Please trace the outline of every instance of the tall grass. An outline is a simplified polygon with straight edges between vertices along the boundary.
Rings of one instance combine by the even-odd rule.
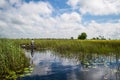
[[[12,80],[17,78],[17,75],[22,73],[24,68],[25,66],[26,68],[29,64],[27,63],[29,62],[27,58],[25,56],[23,51],[19,46],[15,44],[13,40],[5,39],[0,39],[0,79],[6,79],[4,80],[9,79],[11,79]]]
[[[120,56],[120,40],[49,40],[35,39],[35,48],[36,50],[47,49],[52,50],[59,53],[72,56],[75,54],[72,53],[76,53],[75,55],[82,56],[83,58],[87,56],[86,55],[90,56],[94,54],[93,53],[108,55],[111,54],[117,54],[115,55]],[[25,66],[28,66],[28,62],[29,62],[25,56],[24,53],[20,47],[20,45],[26,45],[26,49],[30,49],[30,44],[31,40],[29,39],[0,39],[0,78],[6,78],[4,79],[10,78],[15,79],[17,75],[17,74],[22,73],[23,70]],[[85,54],[80,54],[83,53]],[[88,53],[90,54],[87,54]]]
[[[90,53],[101,53],[99,54],[105,53],[103,54],[112,53],[120,53],[120,40],[44,40],[36,39],[35,42],[35,48],[38,50],[45,48],[46,49],[51,49],[55,51],[63,53],[68,52],[75,52]],[[25,47],[29,49],[30,47],[29,48],[30,44],[29,46],[31,40],[27,39],[29,40],[25,39],[26,40],[22,39],[24,40],[17,40],[16,44],[18,42],[20,43],[17,45],[24,44],[27,46]]]

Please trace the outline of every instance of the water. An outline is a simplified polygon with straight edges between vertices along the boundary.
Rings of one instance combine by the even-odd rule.
[[[26,51],[26,56],[31,59],[30,60],[31,65],[34,65],[34,67],[33,71],[30,76],[26,76],[26,77],[19,79],[22,80],[120,80],[120,57],[117,55],[109,54],[111,55],[107,55],[89,54],[85,54],[81,53],[77,54],[69,53],[71,54],[62,54],[58,53],[48,50],[40,52],[38,51],[37,51],[31,54],[31,52],[30,51]]]

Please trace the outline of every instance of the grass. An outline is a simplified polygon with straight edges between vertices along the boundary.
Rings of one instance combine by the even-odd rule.
[[[12,80],[17,78],[18,74],[21,74],[23,72],[24,68],[25,67],[26,67],[30,64],[27,62],[29,62],[27,58],[25,56],[23,51],[19,46],[14,43],[14,41],[7,39],[0,39],[0,79],[6,79],[4,80],[8,79],[12,79]]]
[[[73,52],[76,55],[86,57],[85,55],[81,54],[82,53],[89,55],[94,53],[107,55],[112,54],[117,54],[118,57],[120,54],[120,40],[51,40],[35,39],[35,49],[38,50],[47,49],[52,50],[58,53],[72,56],[73,54],[74,56]],[[14,79],[16,78],[18,74],[20,74],[24,71],[24,67],[27,67],[29,63],[28,59],[26,58],[22,49],[20,46],[21,45],[26,45],[26,49],[30,49],[30,44],[31,40],[29,39],[0,39],[0,78],[10,79]],[[88,53],[90,54],[87,54]]]
[[[45,49],[50,49],[61,53],[64,52],[62,53],[69,52],[74,52],[78,53],[76,52],[89,53],[96,53],[103,54],[101,53],[105,54],[110,53],[115,53],[119,54],[120,52],[120,40],[48,40],[36,39],[35,42],[35,46],[36,50]],[[19,44],[17,45],[24,44],[28,47],[25,47],[29,49],[30,47],[29,48],[30,44],[29,46],[31,40],[27,39],[23,40],[25,39],[21,40],[14,40],[18,42],[15,43],[19,42]]]

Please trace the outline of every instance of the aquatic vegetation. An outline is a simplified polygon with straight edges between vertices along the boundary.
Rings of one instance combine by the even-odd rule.
[[[29,61],[28,60],[25,56],[24,51],[20,48],[21,47],[17,45],[14,43],[15,42],[9,39],[0,39],[0,79],[16,79],[18,75],[23,73],[24,67],[27,67],[29,65]]]
[[[39,51],[49,50],[54,51],[56,54],[59,53],[61,57],[62,57],[66,55],[68,56],[66,57],[73,58],[73,55],[78,55],[74,58],[78,58],[78,59],[83,61],[83,63],[89,67],[92,67],[88,65],[92,62],[89,60],[91,59],[93,55],[97,54],[104,55],[108,55],[115,54],[119,59],[120,53],[120,40],[70,40],[66,39],[61,40],[57,39],[53,40],[43,39],[35,39],[35,50],[41,50]],[[0,78],[11,79],[16,79],[18,77],[22,77],[31,75],[31,73],[32,69],[28,70],[28,69],[24,67],[28,67],[29,63],[29,61],[25,56],[23,49],[21,47],[22,45],[26,45],[24,46],[26,49],[30,49],[32,47],[30,46],[31,40],[29,39],[0,39],[0,72]],[[25,76],[24,74],[20,75],[22,74],[20,73],[25,73]],[[98,57],[97,55],[96,57]],[[62,55],[63,54],[65,55]],[[79,57],[80,56],[82,57]]]
[[[49,40],[35,39],[35,49],[38,50],[45,49],[49,49],[59,52],[63,53],[67,52],[66,53],[68,52],[69,53],[73,52],[76,53],[74,52],[78,53],[82,52],[83,53],[98,53],[102,54],[113,53],[118,53],[119,55],[120,51],[120,40]],[[23,44],[27,46],[25,47],[28,49],[30,49],[30,41],[32,40],[26,39],[22,39],[24,40],[19,39],[14,41],[18,41],[16,43],[19,45]],[[18,42],[20,43],[17,43]]]
[[[119,76],[120,74],[119,67],[120,69],[119,61],[118,61],[120,58],[118,58],[118,56],[114,54],[107,55],[99,54],[95,54],[87,53],[89,54],[79,53],[80,54],[75,53],[65,54],[57,53],[53,51],[49,50],[47,50],[43,52],[39,51],[35,51],[33,56],[34,57],[30,59],[32,60],[35,66],[33,72],[32,71],[32,76],[26,76],[30,74],[28,74],[24,77],[21,77],[19,80],[38,80],[40,79],[45,80],[77,80],[105,80],[102,78],[107,78],[109,80],[120,80]],[[28,50],[26,50],[27,55],[32,53]],[[24,69],[28,71],[24,71],[26,72],[29,72],[29,68]],[[97,77],[93,77],[94,74]],[[74,77],[75,75],[77,77]],[[108,75],[110,76],[105,76]],[[73,74],[74,76],[72,76]],[[100,76],[97,76],[98,75]]]

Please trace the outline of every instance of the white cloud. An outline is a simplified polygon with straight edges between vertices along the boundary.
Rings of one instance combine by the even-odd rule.
[[[22,3],[22,0],[9,0],[10,4],[17,4]]]
[[[82,21],[82,15],[74,11],[72,11],[68,13],[64,13],[53,17],[52,13],[54,12],[54,9],[50,3],[46,2],[37,2],[39,3],[31,2],[27,3],[23,2],[18,2],[21,0],[16,0],[14,1],[9,3],[9,4],[13,4],[15,3],[19,5],[21,5],[16,8],[9,5],[9,9],[1,10],[0,11],[0,36],[5,37],[15,38],[19,38],[23,37],[28,38],[34,37],[35,38],[68,38],[72,37],[72,36],[77,38],[77,37],[81,32],[85,32],[88,34],[88,38],[96,37],[100,35],[102,35],[109,38],[120,38],[120,31],[119,33],[120,27],[119,28],[120,23],[118,20],[118,23],[98,23],[94,21],[91,22],[86,25],[83,25],[81,19]],[[8,4],[7,0],[5,4]],[[76,5],[75,2],[74,4]]]
[[[0,8],[5,8],[9,6],[7,1],[5,0],[1,0],[0,3]]]
[[[41,2],[36,3],[32,2],[28,3],[24,3],[20,8],[21,12],[23,12],[23,13],[28,15],[31,14],[29,15],[34,14],[39,14],[43,16],[44,14],[46,16],[52,13],[53,9],[51,5],[49,3]]]
[[[0,8],[7,10],[10,10],[8,9],[12,8],[13,4],[15,7],[20,7],[22,4],[22,0],[0,0]]]
[[[73,6],[71,7],[76,7],[78,5],[79,1],[80,0],[68,0],[67,4]]]
[[[2,6],[6,5],[6,1],[5,0],[1,0],[0,5],[0,7],[4,7]]]
[[[120,26],[119,28],[120,23],[98,23],[94,21],[93,21],[87,25],[85,30],[83,31],[87,32],[87,33],[89,36],[91,38],[96,36],[96,37],[100,36],[98,35],[105,36],[105,38],[109,38],[120,39],[120,35],[118,34],[120,34],[119,29],[120,31]]]
[[[69,0],[68,3],[71,2],[69,5],[73,7],[73,8],[77,6],[78,8],[79,6],[79,9],[82,14],[89,13],[93,15],[103,15],[116,14],[120,14],[120,0],[78,0],[75,2],[74,2],[71,0]]]
[[[21,37],[38,37],[45,32],[44,30],[48,28],[44,28],[48,26],[47,25],[46,23],[49,23],[49,21],[51,25],[52,24],[52,20],[53,19],[49,18],[53,10],[52,6],[48,3],[44,2],[35,3],[33,2],[29,2],[31,3],[26,3],[20,4],[22,5],[17,8],[13,7],[10,6],[8,11],[8,9],[4,11],[0,11],[0,32],[1,30],[0,34],[3,35],[5,35],[7,37],[14,37],[12,38],[17,37],[17,38]],[[11,3],[11,4],[18,3],[18,1],[17,0],[12,2]],[[8,3],[7,0],[6,3]],[[2,30],[4,31],[1,31]]]
[[[72,13],[68,14],[70,13],[65,13],[61,15],[61,18],[64,23],[64,21],[67,22],[65,21],[69,22],[67,21],[72,22],[81,22],[81,15],[77,14],[79,13],[73,12]]]

